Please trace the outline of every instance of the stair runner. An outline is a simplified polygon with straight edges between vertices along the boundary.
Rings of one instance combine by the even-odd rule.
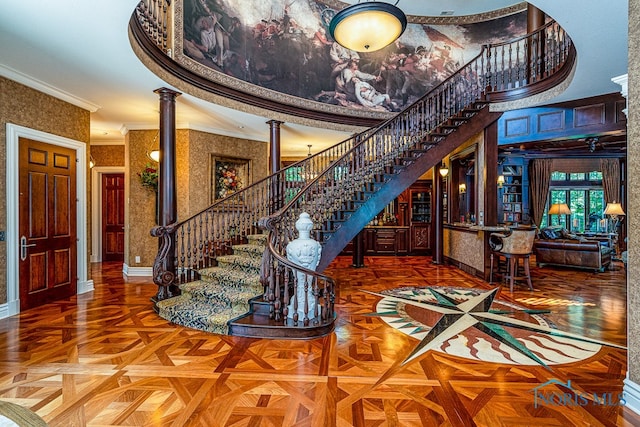
[[[217,256],[218,266],[201,270],[201,280],[180,285],[181,295],[158,302],[159,316],[173,323],[191,328],[219,334],[228,334],[228,321],[244,314],[250,311],[249,300],[263,294],[263,287],[259,282],[262,256],[265,249],[268,235],[264,234],[248,235],[248,244],[233,245],[233,255]]]

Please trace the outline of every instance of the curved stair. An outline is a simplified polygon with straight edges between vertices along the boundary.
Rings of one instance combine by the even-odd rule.
[[[251,307],[250,300],[261,296],[264,291],[260,279],[260,268],[262,255],[266,246],[267,235],[263,234],[247,235],[248,243],[244,244],[232,245],[233,254],[217,257],[218,266],[200,270],[200,280],[186,283],[180,285],[181,295],[157,302],[158,314],[165,319],[180,325],[213,333],[224,334],[229,334],[229,321],[237,317],[253,311]]]

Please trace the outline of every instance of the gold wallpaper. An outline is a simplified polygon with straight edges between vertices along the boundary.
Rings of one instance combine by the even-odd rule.
[[[0,200],[6,200],[6,124],[9,123],[61,136],[83,142],[88,143],[90,131],[90,113],[86,110],[35,90],[6,78],[0,77]],[[6,268],[6,245],[2,244],[0,248],[0,303],[7,303]],[[7,222],[6,213],[6,203],[1,203],[0,208],[0,230],[6,230]]]
[[[96,166],[125,166],[125,145],[91,145],[90,149],[90,153],[95,162]]]
[[[209,206],[210,194],[210,160],[212,153],[228,157],[238,157],[251,159],[252,175],[253,182],[267,176],[268,164],[268,143],[212,134],[193,130],[177,130],[176,137],[177,177],[177,206],[178,220],[183,220]],[[126,222],[129,226],[129,234],[125,244],[125,263],[130,267],[152,267],[157,250],[157,240],[149,235],[149,231],[155,224],[155,210],[156,196],[141,185],[137,173],[142,171],[147,163],[158,166],[148,158],[147,153],[158,146],[154,139],[158,130],[130,131],[125,139],[128,154],[129,198],[132,202],[127,205]],[[136,256],[140,256],[140,264],[134,262]]]

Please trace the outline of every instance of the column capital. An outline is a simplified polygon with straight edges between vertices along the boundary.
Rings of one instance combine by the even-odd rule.
[[[154,90],[153,92],[159,95],[161,99],[174,99],[182,94],[181,92],[178,92],[171,89],[166,88],[162,87],[164,88],[159,88]]]

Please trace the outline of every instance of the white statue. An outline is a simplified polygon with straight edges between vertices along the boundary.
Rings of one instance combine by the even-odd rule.
[[[308,213],[302,212],[295,224],[299,234],[298,238],[288,243],[286,249],[287,259],[298,265],[310,270],[315,270],[319,262],[322,248],[319,242],[313,240],[310,236],[313,224]],[[314,310],[315,298],[313,294],[313,277],[301,272],[296,272],[297,286],[295,293],[297,296],[297,306],[298,320],[303,320],[305,317],[305,295],[308,306],[308,313],[307,317],[310,319],[314,317]],[[295,300],[292,295],[288,310],[288,317],[292,319],[295,312],[294,305]],[[318,305],[317,312],[319,314],[320,307]],[[305,293],[305,285],[307,289]]]

